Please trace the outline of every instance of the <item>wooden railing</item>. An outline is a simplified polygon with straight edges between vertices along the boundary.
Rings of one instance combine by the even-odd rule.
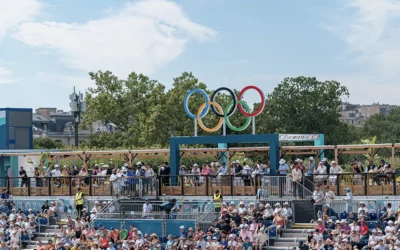
[[[159,176],[149,181],[143,182],[134,177],[135,181],[128,179],[127,186],[121,187],[122,192],[119,194],[139,197],[150,195],[192,196],[212,196],[217,189],[225,196],[252,196],[256,195],[262,191],[267,197],[278,197],[297,196],[298,192],[294,193],[294,186],[291,176],[275,176],[263,175],[239,177],[234,175],[214,176],[185,175],[183,176]],[[108,177],[99,177],[91,176],[85,177],[69,176],[67,177],[43,177],[39,179],[31,177],[24,180],[18,177],[0,177],[0,187],[4,191],[9,190],[13,196],[73,196],[77,193],[77,188],[81,187],[82,192],[87,196],[115,196],[115,187],[110,182]],[[301,185],[296,188],[304,188],[313,192],[315,184],[321,184],[323,191],[328,184],[331,190],[337,195],[343,196],[346,195],[346,189],[350,188],[354,196],[370,196],[393,195],[400,194],[400,174],[379,175],[371,173],[352,174],[354,173],[344,173],[335,175],[324,175],[304,176]]]

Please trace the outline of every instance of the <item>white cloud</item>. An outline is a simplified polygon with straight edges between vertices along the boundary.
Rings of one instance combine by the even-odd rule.
[[[0,40],[11,30],[13,29],[22,22],[32,20],[32,18],[36,16],[40,11],[42,6],[38,1],[34,0],[0,0]]]
[[[86,77],[82,76],[60,75],[47,73],[45,72],[38,72],[36,75],[37,79],[41,82],[49,84],[67,88],[71,88],[75,86],[82,91],[88,88],[88,87],[92,87],[96,84],[91,80],[89,74],[88,76],[88,73]]]
[[[110,70],[117,75],[125,77],[133,71],[147,74],[153,72],[156,68],[173,60],[183,52],[189,39],[193,38],[201,42],[210,40],[217,34],[214,30],[191,21],[177,4],[166,0],[149,0],[128,4],[118,13],[99,20],[94,20],[84,23],[34,22],[20,24],[18,31],[13,37],[31,46],[50,49],[59,54],[62,62],[71,68],[87,71]]]
[[[336,14],[336,22],[331,25],[325,25],[324,27],[335,34],[349,46],[351,53],[350,55],[356,56],[356,62],[369,68],[366,74],[372,73],[379,80],[392,80],[400,76],[400,67],[397,66],[400,64],[400,45],[398,42],[400,38],[400,1],[394,0],[352,0],[347,3],[345,11]]]
[[[12,72],[9,70],[5,68],[0,66],[0,84],[5,84],[12,83],[18,81],[18,79],[14,79],[12,76]]]

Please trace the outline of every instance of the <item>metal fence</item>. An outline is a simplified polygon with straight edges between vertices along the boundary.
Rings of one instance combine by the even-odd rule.
[[[109,176],[94,176],[40,177],[28,177],[24,179],[17,177],[0,177],[0,186],[9,190],[13,196],[75,196],[78,186],[86,196],[123,196],[133,198],[137,197],[166,195],[179,196],[211,196],[217,189],[225,196],[246,196],[267,194],[268,197],[303,197],[307,195],[302,189],[313,191],[315,184],[329,185],[334,192],[339,195],[346,195],[346,188],[350,188],[355,196],[382,195],[396,195],[400,190],[400,176],[393,174],[359,173],[343,173],[341,174],[321,174],[310,176],[304,176],[300,182],[294,182],[290,175],[284,176],[256,175],[247,175],[237,176],[233,175],[217,176],[186,175],[180,176],[161,176],[150,178],[129,177],[117,182],[110,182]]]

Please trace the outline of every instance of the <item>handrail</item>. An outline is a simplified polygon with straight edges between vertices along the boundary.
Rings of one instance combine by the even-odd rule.
[[[258,190],[262,187],[264,180],[278,178],[291,178],[287,176],[258,174],[256,175],[248,175],[249,178],[242,178],[245,176],[225,175],[202,175],[188,174],[186,175],[163,175],[152,178],[150,182],[139,181],[134,184],[130,183],[127,185],[135,185],[131,191],[136,192],[146,185],[150,188],[144,193],[140,192],[139,197],[143,195],[158,197],[159,193],[173,196],[178,195],[183,196],[187,195],[194,196],[198,195],[205,196],[211,195],[218,188],[223,195],[248,196],[256,195]],[[78,180],[83,192],[87,196],[113,196],[113,190],[114,186],[105,181],[103,176],[90,176],[86,177],[68,176],[61,176],[59,177],[42,177],[42,182],[35,183],[35,177],[29,177],[28,186],[21,187],[22,182],[20,177],[0,177],[11,192],[13,196],[61,196],[68,195],[73,196],[76,191],[77,183],[70,184]],[[398,173],[385,174],[369,173],[341,173],[339,174],[315,174],[311,176],[304,176],[302,186],[312,192],[315,183],[331,186],[331,189],[338,195],[345,195],[344,190],[348,187],[352,188],[354,196],[360,195],[364,196],[373,195],[396,195],[400,190],[400,185],[397,185],[396,177],[400,176]],[[376,184],[382,181],[383,186],[378,187]],[[271,183],[271,186],[278,187],[278,183]],[[89,181],[82,182],[84,178],[89,178]],[[98,182],[92,181],[98,179]]]

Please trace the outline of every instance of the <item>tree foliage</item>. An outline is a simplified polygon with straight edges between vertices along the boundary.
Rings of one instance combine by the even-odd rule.
[[[385,116],[381,114],[376,114],[371,116],[366,122],[364,126],[363,131],[365,136],[373,137],[376,136],[376,141],[379,143],[395,143],[400,141],[400,107],[393,109]]]
[[[61,142],[57,142],[48,137],[44,137],[42,138],[34,138],[33,143],[34,150],[35,149],[60,149],[65,147],[63,143]]]
[[[106,148],[116,148],[120,147],[131,148],[156,147],[168,147],[170,136],[189,136],[194,134],[194,121],[187,116],[183,108],[184,97],[189,90],[196,88],[203,89],[211,96],[213,90],[208,89],[206,84],[198,80],[192,73],[184,72],[181,76],[174,78],[172,87],[167,92],[164,85],[141,74],[131,73],[126,80],[119,79],[110,72],[98,72],[89,74],[95,82],[95,87],[89,89],[86,96],[87,110],[84,118],[86,126],[97,120],[116,124],[118,132],[114,134],[102,133],[95,133],[89,136],[87,147]],[[347,88],[334,81],[328,81],[322,82],[312,77],[298,77],[296,78],[285,78],[266,98],[266,106],[263,113],[256,117],[257,133],[324,133],[329,143],[347,143],[353,141],[359,141],[358,132],[352,125],[340,123],[338,109],[342,97],[349,95]],[[195,94],[190,97],[189,109],[194,115],[205,101],[202,95]],[[214,127],[217,123],[219,118],[212,111],[202,119],[205,126]],[[244,124],[246,117],[237,112],[228,118],[234,126],[240,126]],[[221,107],[225,108],[232,99],[228,94],[219,93],[216,98]],[[251,133],[251,125],[244,131],[238,132],[227,130],[227,134]],[[198,128],[198,135],[211,135]],[[251,108],[256,109],[261,103],[257,103]],[[221,129],[214,134],[222,134]]]

